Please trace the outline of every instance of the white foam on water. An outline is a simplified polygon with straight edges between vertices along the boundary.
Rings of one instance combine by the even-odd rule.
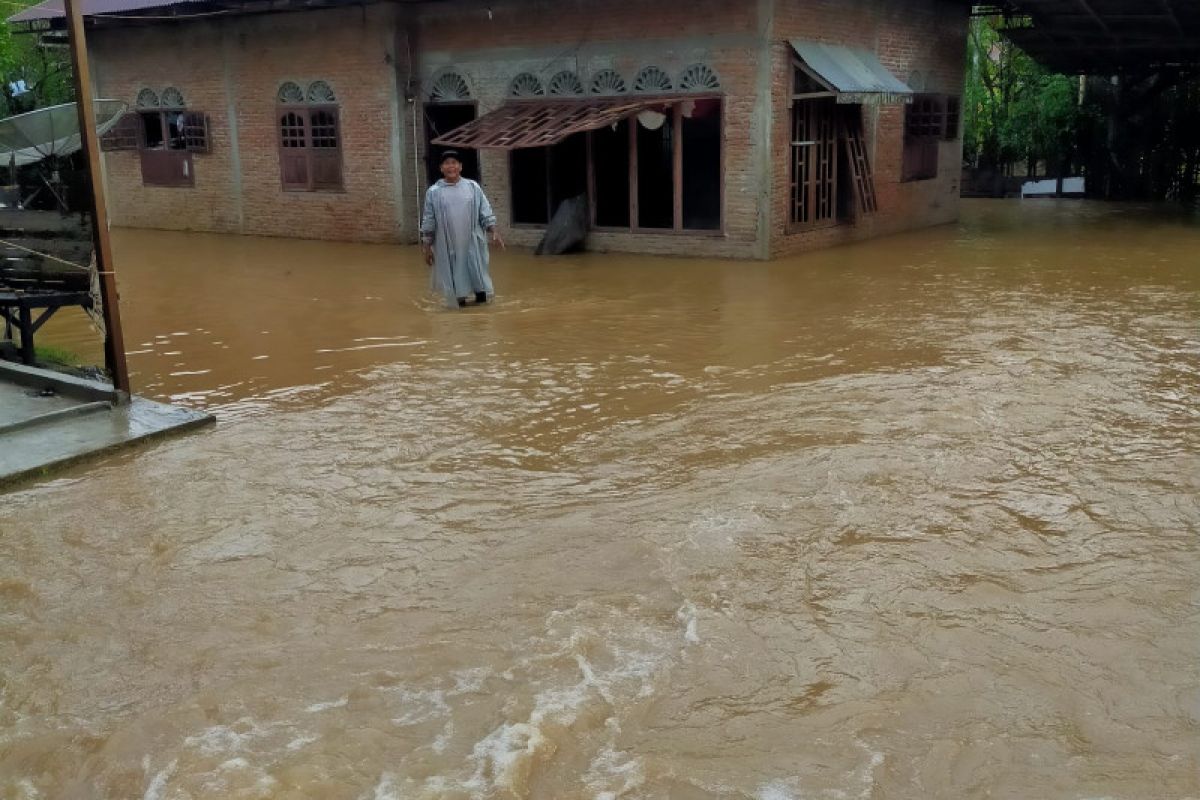
[[[27,779],[23,779],[17,785],[17,789],[19,793],[18,800],[38,800],[41,795],[33,784],[31,780]]]
[[[541,724],[544,718],[540,712],[534,711],[528,723],[505,723],[475,744],[470,759],[476,767],[472,776],[463,785],[476,796],[491,795],[495,789],[506,789],[519,796],[524,796],[523,788],[534,758],[551,744],[541,731]]]
[[[858,797],[868,800],[872,795],[875,782],[875,771],[885,760],[884,754],[873,750],[863,742],[856,740],[856,744],[869,755],[868,762],[855,774],[863,788]]]
[[[690,643],[699,643],[697,610],[694,604],[690,601],[686,601],[676,613],[676,617],[684,626],[684,640]]]
[[[701,512],[688,524],[687,542],[698,549],[707,550],[725,550],[735,545],[738,539],[747,534],[762,530],[766,521],[754,508],[747,509],[709,509]]]
[[[804,800],[804,798],[817,796],[831,800],[847,800],[854,797],[864,800],[870,800],[874,793],[875,783],[875,770],[885,762],[885,754],[873,750],[862,741],[856,739],[854,744],[868,756],[867,760],[845,776],[841,783],[844,788],[818,790],[815,795],[804,791],[799,777],[776,780],[758,787],[754,800]]]
[[[308,713],[317,713],[329,709],[343,707],[348,704],[348,697],[344,696],[334,701],[314,703],[305,709]]]
[[[565,728],[575,723],[581,711],[590,704],[601,702],[613,708],[626,696],[646,696],[653,691],[652,679],[662,667],[667,656],[636,650],[627,650],[610,645],[616,665],[606,670],[598,670],[581,652],[584,633],[577,631],[568,644],[581,673],[580,681],[572,686],[544,690],[535,697],[534,707],[526,721],[506,723],[498,727],[476,744],[469,759],[475,768],[465,786],[476,796],[487,796],[501,789],[521,796],[536,758],[553,752],[557,745],[544,734],[549,724]]]
[[[246,730],[238,730],[231,726],[220,725],[211,727],[196,735],[185,738],[184,742],[186,746],[198,748],[203,754],[212,756],[241,750],[248,742],[266,733],[250,717],[242,717],[233,724],[242,727]]]
[[[595,800],[616,800],[640,789],[645,784],[645,776],[643,759],[615,749],[607,745],[592,761],[587,772],[584,776],[584,781],[590,790],[595,791]]]
[[[399,695],[405,706],[404,714],[392,719],[393,724],[401,727],[414,725],[433,720],[448,717],[452,712],[447,702],[445,693],[441,690],[414,690],[403,687],[389,687],[386,691]]]
[[[459,694],[480,691],[486,678],[492,674],[493,670],[487,667],[460,670],[450,673],[455,682],[454,688],[450,694]]]
[[[375,787],[372,800],[402,800],[399,787],[395,784],[395,776],[386,772],[381,775],[379,782]]]
[[[430,745],[432,750],[436,753],[440,754],[444,753],[448,746],[453,735],[454,729],[453,722],[448,722],[441,733],[434,740]]]
[[[319,737],[311,734],[306,734],[295,738],[286,745],[287,751],[296,751],[311,743],[318,741]]]
[[[177,760],[173,760],[167,767],[157,773],[149,783],[143,796],[143,800],[163,800],[167,782],[176,769],[177,764]],[[143,759],[143,767],[148,769],[149,758]]]
[[[447,718],[443,729],[428,745],[435,754],[451,751],[457,723],[449,698],[481,691],[489,678],[488,694],[508,698],[500,710],[507,718],[476,741],[466,754],[463,769],[425,777],[419,788],[410,786],[419,798],[464,794],[475,800],[504,796],[524,796],[539,762],[555,754],[562,736],[590,751],[589,791],[609,800],[632,795],[645,780],[641,759],[616,749],[615,740],[620,731],[618,719],[623,706],[653,694],[662,674],[679,652],[678,633],[656,621],[640,623],[628,610],[586,602],[577,607],[553,611],[547,615],[545,636],[527,642],[519,662],[500,674],[485,668],[451,673],[455,685],[443,692],[400,689],[402,696],[423,703],[424,715],[414,713],[408,719],[429,718],[434,707]],[[533,686],[533,697],[524,695]]]

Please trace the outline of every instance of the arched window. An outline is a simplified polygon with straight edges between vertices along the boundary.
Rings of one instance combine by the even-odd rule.
[[[278,105],[276,114],[279,136],[280,171],[282,188],[287,191],[335,191],[343,189],[340,119],[335,93],[327,82],[319,80],[310,82],[304,90],[297,82],[283,82],[277,93]]]
[[[446,71],[434,79],[431,89],[429,99],[431,103],[454,102],[466,101],[472,99],[470,88],[465,78],[456,71]]]
[[[308,88],[307,95],[308,102],[312,104],[332,104],[336,102],[336,98],[329,84],[324,81],[317,80],[311,83]]]
[[[127,114],[100,139],[101,149],[106,151],[137,150],[140,155],[143,184],[147,186],[189,187],[195,184],[192,154],[210,152],[208,119],[205,114],[188,108],[183,94],[177,87],[167,87],[160,92],[145,87],[137,93],[134,105],[136,110]]]
[[[670,78],[661,68],[654,66],[643,68],[636,76],[634,86],[635,92],[652,93],[662,93],[671,91],[672,85]]]
[[[168,87],[162,91],[159,104],[162,108],[169,109],[181,109],[187,107],[182,94],[176,87]]]
[[[573,71],[565,70],[554,75],[549,82],[549,95],[580,95],[584,94],[584,87],[578,76]]]
[[[537,76],[529,72],[524,72],[517,75],[510,84],[509,95],[516,98],[539,96],[544,95],[545,91],[541,81]]]
[[[471,88],[463,72],[449,66],[434,73],[429,85],[428,101],[424,105],[421,116],[424,120],[424,155],[427,180],[431,185],[440,178],[440,157],[446,149],[457,149],[462,165],[462,176],[476,180],[480,180],[479,158],[477,150],[467,148],[449,148],[433,144],[433,140],[476,119],[477,107]],[[509,92],[513,97],[531,96],[543,93],[539,80],[533,74],[523,73],[510,83]]]
[[[679,80],[679,88],[684,91],[706,91],[720,88],[720,82],[714,71],[705,64],[697,63],[687,67],[681,72]]]
[[[277,99],[280,104],[291,105],[296,105],[303,104],[305,100],[305,94],[303,89],[295,82],[287,81],[282,84],[277,94]]]
[[[625,93],[627,89],[626,83],[619,73],[611,69],[605,69],[596,73],[591,82],[591,94],[608,95]]]

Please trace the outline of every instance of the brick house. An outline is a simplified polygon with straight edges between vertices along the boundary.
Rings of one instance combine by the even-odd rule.
[[[590,249],[762,258],[956,219],[961,148],[959,115],[969,3],[958,0],[704,0],[668,2],[519,0],[371,3],[213,0],[85,0],[95,96],[125,99],[132,111],[103,141],[110,212],[114,225],[363,241],[415,241],[423,189],[436,177],[435,156],[448,145],[467,153],[466,173],[481,180],[512,243],[535,245],[559,201],[579,194],[589,198]],[[62,36],[61,0],[49,0],[11,18],[9,24],[52,40]]]

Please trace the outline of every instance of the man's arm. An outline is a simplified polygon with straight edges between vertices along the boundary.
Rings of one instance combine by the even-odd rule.
[[[480,199],[479,207],[480,213],[479,223],[491,235],[493,243],[499,244],[503,250],[505,246],[497,227],[497,219],[489,202],[486,195],[478,185],[476,184]]]
[[[434,262],[433,246],[436,230],[436,220],[433,208],[433,194],[436,187],[431,187],[426,191],[420,227],[420,240],[426,263],[431,266]]]

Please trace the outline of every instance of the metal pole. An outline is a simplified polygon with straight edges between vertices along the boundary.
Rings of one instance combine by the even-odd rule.
[[[106,366],[113,379],[114,388],[127,397],[131,391],[118,304],[118,297],[109,234],[106,202],[101,174],[99,142],[96,132],[95,110],[91,95],[91,84],[83,19],[79,4],[82,0],[65,0],[64,7],[71,51],[75,94],[79,120],[81,147],[88,163],[92,200],[93,239],[97,262],[106,333],[104,346]]]

